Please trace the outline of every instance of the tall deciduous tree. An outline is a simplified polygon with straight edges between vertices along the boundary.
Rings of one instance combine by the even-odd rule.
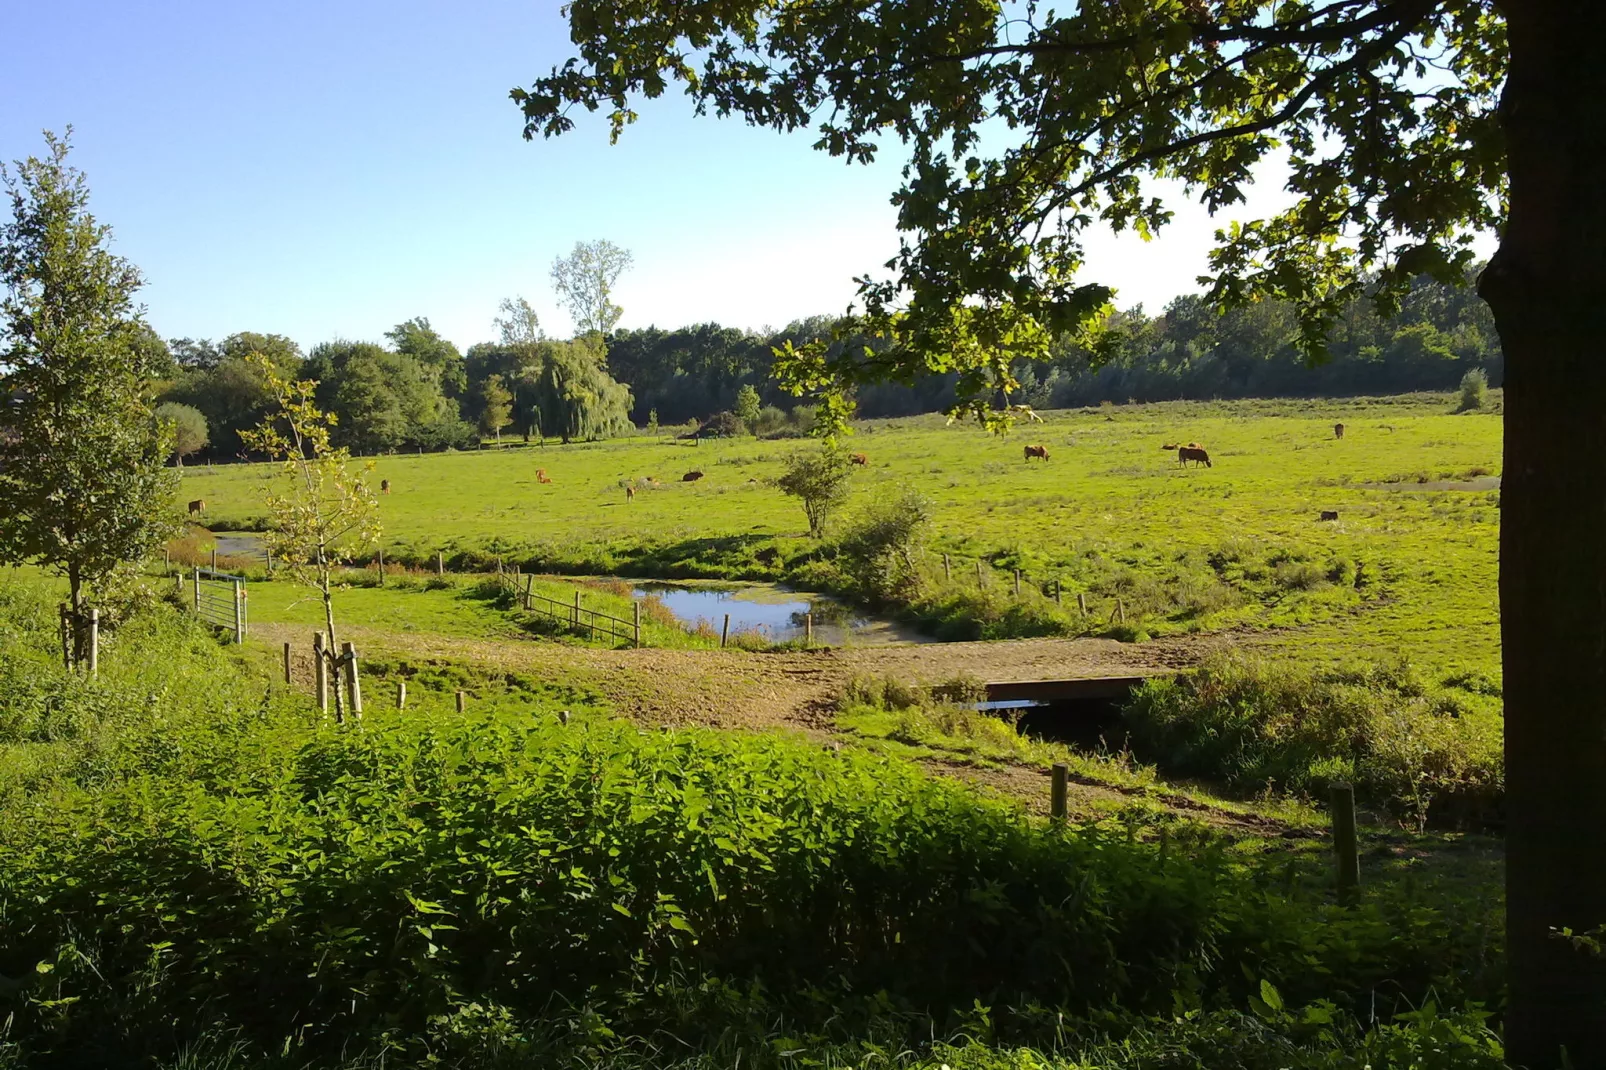
[[[555,289],[570,312],[577,338],[591,334],[606,335],[617,323],[624,310],[612,301],[613,289],[619,276],[632,265],[633,258],[630,252],[605,240],[577,242],[571,254],[554,261],[551,274]]]
[[[511,423],[511,412],[512,394],[505,388],[503,377],[498,374],[491,374],[481,388],[482,403],[481,418],[482,427],[493,434],[499,445],[501,429]]]
[[[632,401],[629,388],[613,379],[606,369],[600,337],[593,333],[569,342],[544,342],[539,348],[539,363],[527,367],[526,375],[536,427],[541,436],[556,436],[566,443],[576,440],[594,440],[627,434],[632,428],[629,417]]]
[[[74,612],[83,609],[86,585],[96,587],[145,558],[168,532],[176,474],[163,468],[172,447],[171,431],[153,416],[154,381],[167,357],[151,346],[133,299],[143,280],[134,265],[108,250],[110,231],[89,213],[86,176],[68,163],[69,136],[45,135],[48,153],[0,170],[10,200],[11,220],[0,229],[0,279],[6,289],[0,312],[0,561],[41,563],[66,575]]]
[[[1336,310],[1368,286],[1385,313],[1418,273],[1453,283],[1470,263],[1473,233],[1499,226],[1501,245],[1478,285],[1494,314],[1506,358],[1501,595],[1505,667],[1510,1057],[1528,1065],[1606,1066],[1606,964],[1553,937],[1557,928],[1592,929],[1606,920],[1606,882],[1582,877],[1606,871],[1606,650],[1606,469],[1582,460],[1606,453],[1606,363],[1597,352],[1606,322],[1606,192],[1597,165],[1606,155],[1606,69],[1593,52],[1606,33],[1606,5],[1594,0],[1093,0],[1061,7],[982,0],[575,0],[565,8],[580,55],[513,95],[526,114],[526,137],[567,131],[577,109],[608,109],[615,137],[636,116],[631,104],[681,81],[697,107],[786,131],[816,126],[819,149],[866,162],[894,138],[908,147],[903,186],[895,196],[905,240],[888,276],[861,283],[865,326],[896,343],[873,357],[804,346],[785,353],[792,386],[829,389],[857,379],[957,372],[960,401],[984,416],[994,398],[1014,394],[1016,359],[1041,355],[1060,332],[1084,331],[1092,353],[1109,289],[1081,278],[1084,230],[1095,223],[1152,234],[1171,217],[1155,181],[1176,181],[1214,211],[1240,202],[1256,163],[1286,152],[1292,208],[1224,229],[1212,260],[1214,300],[1230,305],[1269,295],[1298,308],[1303,348],[1319,355]]]
[[[194,407],[174,402],[165,402],[156,407],[155,414],[157,419],[171,426],[173,455],[178,466],[182,467],[183,458],[204,447],[208,441],[208,427],[204,415]]]

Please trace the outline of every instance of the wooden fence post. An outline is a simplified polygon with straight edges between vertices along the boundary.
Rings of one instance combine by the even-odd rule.
[[[288,685],[292,683],[292,644],[287,641],[283,643],[283,670],[284,682]]]
[[[1124,609],[1124,604],[1123,600],[1118,598],[1116,604],[1117,614],[1117,618],[1120,624],[1124,625],[1126,622],[1126,615]]]
[[[273,569],[273,559],[271,549],[265,549],[266,561],[266,572],[271,576]]]
[[[171,552],[169,548],[164,547],[164,573],[171,572]]]
[[[320,714],[327,714],[328,702],[328,660],[326,654],[324,633],[320,631],[314,634],[313,643],[314,669],[314,684],[317,706]]]
[[[466,692],[462,690],[457,690],[455,696],[455,704],[456,712],[461,713],[465,712],[466,708]]]
[[[377,548],[377,558],[378,582],[380,587],[385,586],[385,576],[383,550],[382,546]]]
[[[1014,571],[1014,594],[1015,598],[1019,599],[1021,592],[1021,569],[1017,568]]]
[[[345,665],[347,676],[347,703],[353,719],[362,719],[362,703],[357,653],[353,643],[348,641],[342,644],[342,660]]]
[[[983,569],[982,563],[979,559],[976,563],[976,574],[978,589],[982,589],[984,586]]]
[[[200,595],[201,585],[200,568],[198,567],[194,570],[193,579],[194,609],[197,614],[200,610]]]
[[[218,551],[214,545],[210,553],[210,566],[212,570],[216,571],[218,566],[217,559]]]
[[[581,596],[579,590],[574,591],[574,599],[571,623],[572,627],[577,631],[579,627],[581,608]]]
[[[245,598],[243,581],[236,581],[232,584],[233,596],[233,625],[236,644],[243,644],[245,629],[244,604]]]
[[[175,597],[181,599],[183,594],[184,576],[184,571],[181,567],[175,574]]]
[[[407,697],[407,685],[405,680],[398,680],[397,685],[397,697],[396,702],[398,711],[405,709]]]
[[[525,577],[525,585],[523,593],[523,609],[528,612],[531,607],[531,597],[533,589],[533,574],[530,574]]]
[[[812,648],[813,640],[813,623],[812,610],[806,612],[805,617],[805,645]]]
[[[95,677],[98,673],[99,608],[91,608],[88,612],[87,661],[88,674]]]
[[[1055,602],[1057,606],[1062,605],[1062,581],[1056,577],[1054,593]]]
[[[641,646],[641,605],[640,601],[633,601],[634,646],[638,650]]]
[[[730,619],[730,615],[728,613],[724,615],[721,637],[721,648],[725,647],[727,642]]]
[[[951,568],[950,555],[946,553],[942,554],[945,581],[951,581]]]
[[[1081,616],[1086,617],[1087,613],[1086,594],[1080,591],[1077,595],[1078,608]]]
[[[1052,770],[1051,793],[1051,817],[1057,821],[1064,821],[1067,815],[1068,777],[1068,764],[1061,762],[1053,763]]]
[[[437,550],[437,576],[444,576],[444,563],[443,552]]]
[[[1358,900],[1360,879],[1356,819],[1352,785],[1340,782],[1332,788],[1332,827],[1337,866],[1337,885],[1340,902],[1351,906]]]

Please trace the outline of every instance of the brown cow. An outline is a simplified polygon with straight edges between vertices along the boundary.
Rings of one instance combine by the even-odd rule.
[[[1322,511],[1320,515],[1320,521],[1336,521],[1339,519],[1339,515],[1337,511]]]
[[[850,461],[852,465],[863,466],[868,466],[868,459],[865,453],[859,452],[851,455]]]
[[[1026,445],[1024,448],[1024,459],[1028,461],[1034,457],[1040,458],[1046,461],[1049,456],[1047,448],[1041,445]]]
[[[538,483],[543,484],[550,484],[552,481],[547,474],[545,469],[541,467],[536,474]]]
[[[381,493],[388,495],[392,492],[389,479],[382,479],[381,484]]]
[[[703,478],[705,473],[695,470],[684,473],[683,482],[694,482]]]
[[[193,515],[206,512],[206,505],[204,499],[198,499],[188,502],[188,514]]]
[[[1342,423],[1336,423],[1333,427],[1335,438],[1340,440],[1344,437],[1345,425]]]
[[[1179,464],[1185,467],[1188,461],[1194,461],[1208,467],[1213,467],[1206,451],[1201,447],[1191,445],[1178,448]]]

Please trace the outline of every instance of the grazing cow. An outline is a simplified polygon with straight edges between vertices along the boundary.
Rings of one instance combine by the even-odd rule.
[[[390,495],[391,491],[390,481],[387,479],[382,479],[381,484],[381,492],[386,495]]]
[[[1320,513],[1320,521],[1337,521],[1339,517],[1338,511],[1325,510]]]
[[[866,454],[862,452],[851,454],[850,460],[852,465],[863,466],[868,466],[868,459]]]
[[[636,493],[634,485],[626,485],[627,502],[632,502]]]
[[[1188,461],[1194,461],[1208,467],[1213,467],[1206,451],[1201,447],[1189,445],[1178,448],[1179,464],[1185,467]]]
[[[1048,450],[1045,446],[1033,444],[1024,446],[1024,459],[1028,461],[1034,457],[1042,459],[1046,461],[1049,456]]]
[[[1336,423],[1333,428],[1335,438],[1341,440],[1344,436],[1345,425],[1342,423]]]
[[[538,483],[543,484],[550,484],[552,481],[544,468],[540,468],[536,474]]]
[[[684,473],[683,482],[694,482],[704,478],[704,473],[700,471],[695,470]]]
[[[206,505],[204,499],[196,499],[188,503],[188,514],[193,515],[206,512]]]

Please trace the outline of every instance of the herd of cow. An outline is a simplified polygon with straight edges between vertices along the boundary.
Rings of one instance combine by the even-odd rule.
[[[1180,466],[1186,467],[1190,461],[1208,467],[1213,467],[1208,453],[1201,443],[1190,442],[1186,444],[1166,443],[1161,448],[1165,451],[1177,451]],[[1035,458],[1046,462],[1049,458],[1048,447],[1038,444],[1024,445],[1024,458],[1027,462]],[[188,511],[191,516],[206,512],[206,504],[204,498],[188,502]],[[850,454],[850,464],[857,466],[869,467],[868,455],[862,452]],[[689,483],[704,479],[704,473],[698,469],[683,474],[682,481]],[[540,484],[553,483],[545,468],[540,468],[535,475]],[[1333,428],[1335,439],[1344,438],[1345,427],[1344,423],[1336,423]],[[384,478],[381,482],[381,493],[388,495],[391,491],[390,481]],[[635,485],[626,486],[627,501],[634,501]],[[1322,520],[1337,520],[1337,514],[1323,512]],[[649,478],[648,483],[654,486],[660,485],[656,478]]]

